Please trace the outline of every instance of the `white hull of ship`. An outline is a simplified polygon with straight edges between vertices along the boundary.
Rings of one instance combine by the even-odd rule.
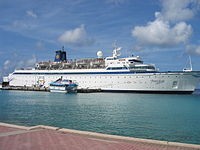
[[[138,92],[145,92],[178,93],[192,93],[195,89],[199,82],[200,81],[199,72],[175,72],[153,73],[132,73],[129,71],[126,72],[122,71],[106,71],[103,69],[88,69],[86,70],[82,69],[80,70],[38,70],[18,70],[13,73],[9,75],[10,83],[11,86],[34,86],[39,84],[43,86],[48,87],[50,83],[56,80],[62,76],[64,79],[75,80],[78,84],[78,89],[84,88],[93,89],[100,89],[104,91],[112,91],[133,92],[131,91]],[[42,84],[38,82],[43,81]]]

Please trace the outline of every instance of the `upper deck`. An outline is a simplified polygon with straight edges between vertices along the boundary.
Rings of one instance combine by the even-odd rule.
[[[142,59],[138,56],[134,56],[121,58],[118,57],[121,55],[119,52],[122,48],[120,47],[116,47],[113,51],[113,55],[109,57],[103,58],[102,59],[102,53],[100,50],[97,54],[99,55],[100,52],[101,56],[98,56],[98,58],[86,59],[76,60],[72,61],[66,60],[68,59],[58,61],[58,58],[61,57],[63,58],[63,56],[59,56],[56,52],[56,61],[52,62],[41,62],[36,64],[35,70],[69,70],[74,69],[72,70],[81,69],[96,69],[115,70],[128,70],[138,72],[146,72],[151,71],[149,72],[158,71],[155,66],[154,64],[144,64]]]

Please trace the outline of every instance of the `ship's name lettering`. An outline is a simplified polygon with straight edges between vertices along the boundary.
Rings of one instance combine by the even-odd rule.
[[[162,80],[151,80],[151,82],[158,84],[164,83],[166,81]]]

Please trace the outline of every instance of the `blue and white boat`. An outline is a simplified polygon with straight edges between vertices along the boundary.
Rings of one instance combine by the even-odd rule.
[[[50,92],[54,92],[67,93],[77,92],[77,88],[78,84],[77,84],[71,80],[62,80],[62,78],[61,78],[57,80],[56,81],[49,84],[49,88]]]

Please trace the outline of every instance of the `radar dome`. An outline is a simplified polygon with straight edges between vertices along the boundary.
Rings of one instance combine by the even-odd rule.
[[[102,58],[103,54],[103,52],[102,51],[98,51],[97,53],[97,57],[100,58]]]

